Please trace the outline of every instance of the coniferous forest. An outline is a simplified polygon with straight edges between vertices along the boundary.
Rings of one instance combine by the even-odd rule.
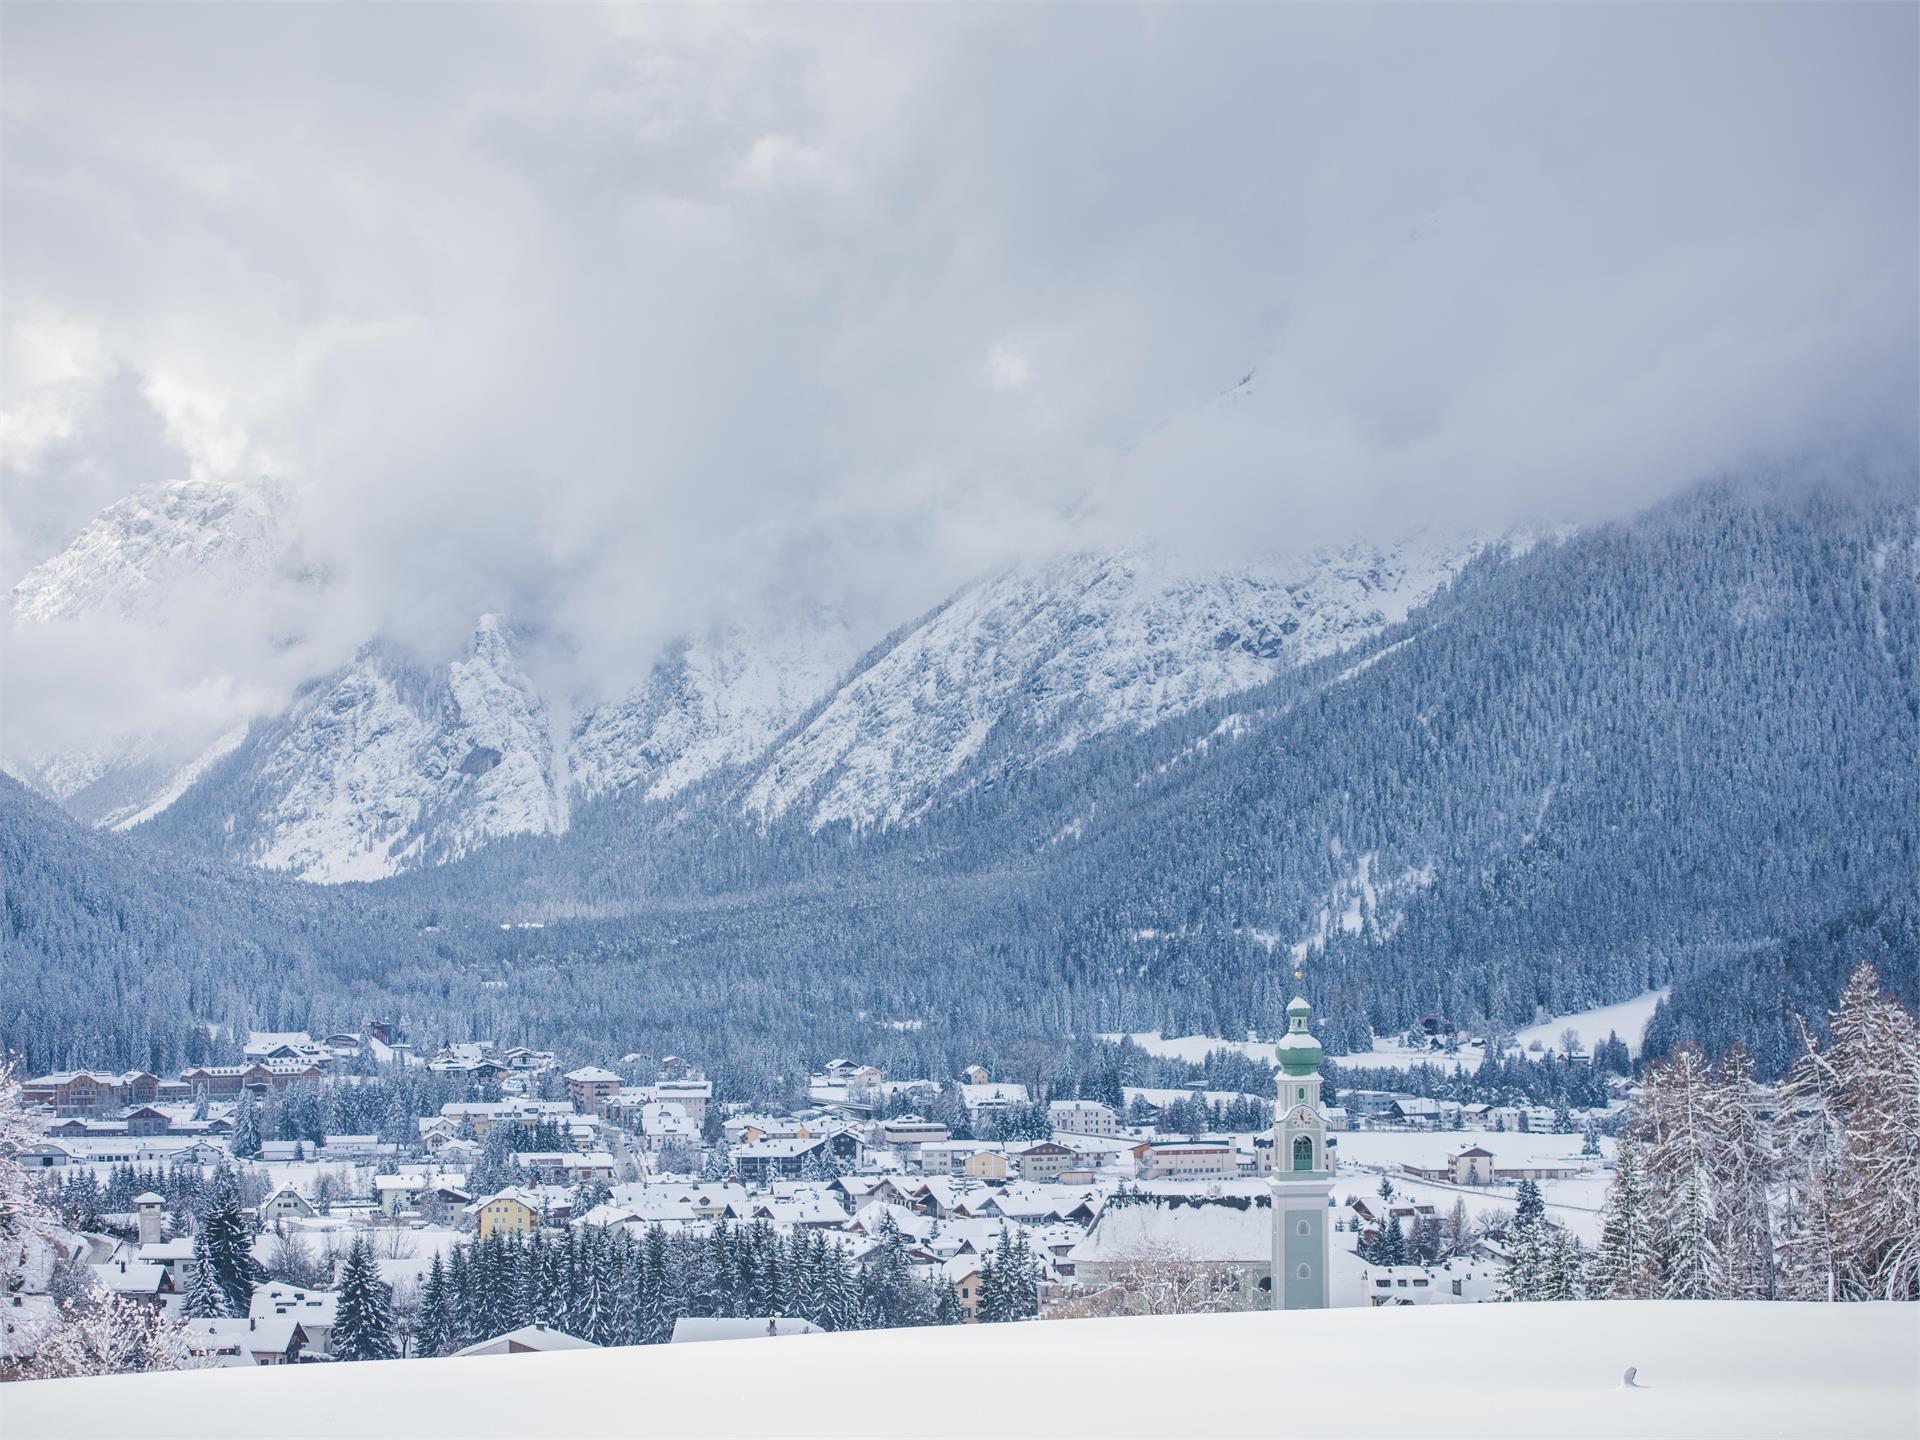
[[[1710,485],[1633,519],[1480,559],[1435,600],[1364,646],[1144,733],[1120,733],[1043,761],[1015,735],[989,738],[977,781],[913,824],[864,832],[740,820],[723,774],[669,808],[618,795],[584,808],[565,837],[500,841],[462,861],[372,884],[318,888],[235,866],[220,853],[216,808],[237,802],[215,779],[129,835],[86,831],[12,781],[0,781],[6,886],[0,1037],[31,1071],[85,1063],[169,1068],[215,1058],[246,1028],[339,1028],[387,1017],[440,1040],[525,1041],[575,1056],[698,1054],[729,1097],[782,1096],[828,1054],[863,1054],[895,1074],[947,1075],[978,1059],[1007,1077],[1059,1083],[1098,1032],[1271,1033],[1304,949],[1330,1050],[1351,1050],[1428,1015],[1492,1031],[1671,985],[1646,1038],[1655,1057],[1691,1041],[1716,1058],[1741,1041],[1761,1078],[1778,1078],[1800,1054],[1791,1016],[1826,1014],[1856,962],[1873,960],[1896,996],[1914,1003],[1920,698],[1913,511],[1901,488]]]

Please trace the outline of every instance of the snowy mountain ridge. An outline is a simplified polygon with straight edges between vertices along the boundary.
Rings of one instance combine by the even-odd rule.
[[[184,480],[145,487],[104,509],[63,548],[20,579],[7,597],[13,624],[39,626],[103,615],[165,623],[184,598],[217,605],[237,603],[295,565],[295,538],[287,521],[287,496],[274,482],[236,483]],[[239,743],[230,728],[212,723],[197,735],[163,737],[135,722],[104,742],[77,745],[30,757],[7,754],[8,769],[62,802],[80,820],[116,827],[136,823],[179,796],[208,765]]]
[[[976,580],[863,656],[844,617],[824,610],[728,624],[674,645],[639,686],[591,704],[550,692],[528,671],[526,636],[507,616],[482,617],[463,655],[425,668],[373,638],[339,671],[306,686],[282,713],[204,738],[189,761],[161,764],[142,735],[94,753],[40,757],[32,772],[39,786],[94,823],[128,826],[168,814],[236,857],[318,882],[371,880],[458,857],[499,837],[564,833],[574,805],[623,792],[665,801],[722,772],[740,775],[715,801],[762,824],[904,826],[1004,766],[1041,764],[1109,731],[1145,729],[1363,641],[1427,601],[1486,545],[1460,536],[1341,547],[1225,568],[1187,566],[1154,546],[1071,554]],[[136,605],[164,608],[178,587],[230,586],[237,593],[286,562],[291,546],[271,489],[186,483],[147,490],[112,507],[14,589],[16,618],[33,623]]]
[[[1202,705],[1259,686],[1290,668],[1347,648],[1399,620],[1437,593],[1483,546],[1483,542],[1464,537],[1448,542],[1415,539],[1397,545],[1338,547],[1304,558],[1274,558],[1228,570],[1193,570],[1152,547],[1073,555],[969,585],[867,663],[801,729],[777,746],[745,791],[744,808],[766,822],[803,809],[813,829],[840,822],[860,828],[908,823],[942,795],[996,735],[1040,761],[1115,729],[1143,730]]]
[[[63,549],[27,573],[12,589],[9,604],[18,620],[43,622],[108,610],[127,614],[143,606],[163,603],[170,589],[202,576],[236,589],[271,572],[286,558],[288,537],[283,526],[283,496],[268,482],[247,484],[187,480],[146,487],[106,508]]]

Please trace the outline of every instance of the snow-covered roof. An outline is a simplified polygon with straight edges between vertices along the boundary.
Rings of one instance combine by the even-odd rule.
[[[301,1288],[278,1283],[270,1283],[256,1288],[249,1304],[249,1315],[256,1320],[287,1319],[319,1327],[331,1327],[335,1322],[339,1295],[333,1291]]]
[[[600,1349],[595,1343],[556,1329],[538,1325],[527,1325],[452,1352],[455,1357],[478,1355],[504,1348],[517,1348],[522,1350],[540,1352]]]
[[[250,1317],[224,1317],[184,1321],[189,1350],[203,1353],[214,1348],[235,1348],[250,1361],[255,1354],[284,1355],[294,1344],[298,1322],[290,1318],[257,1319]]]
[[[1179,1254],[1205,1263],[1269,1264],[1273,1245],[1273,1218],[1271,1208],[1256,1205],[1206,1204],[1174,1206],[1148,1203],[1105,1208],[1083,1241],[1074,1247],[1068,1258],[1076,1264]]]
[[[1029,1098],[1027,1087],[1020,1083],[989,1082],[985,1083],[962,1083],[958,1086],[964,1103],[970,1108],[986,1103],[1027,1103]]]
[[[115,1293],[152,1295],[157,1293],[168,1272],[163,1265],[138,1261],[123,1261],[92,1265],[88,1267],[102,1287]]]
[[[810,1138],[769,1138],[733,1147],[732,1154],[737,1158],[790,1158],[806,1154],[824,1145],[828,1137],[815,1136]]]

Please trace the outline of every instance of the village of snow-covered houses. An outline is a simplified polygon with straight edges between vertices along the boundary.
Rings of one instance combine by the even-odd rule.
[[[274,3],[0,1],[0,1440],[572,1440],[577,1437],[1920,1436],[1920,2],[1873,0],[1551,5],[1339,3]]]
[[[1861,969],[1829,1027],[1781,1086],[1759,1085],[1737,1052],[1711,1068],[1692,1049],[1635,1073],[1637,1031],[1660,996],[1545,1022],[1494,1043],[1431,1022],[1359,1055],[1326,1056],[1303,994],[1272,1041],[1102,1036],[1112,1064],[1069,1094],[1042,1094],[976,1066],[953,1077],[893,1077],[855,1058],[834,1058],[807,1080],[808,1104],[778,1110],[717,1096],[694,1058],[626,1055],[562,1070],[552,1053],[473,1042],[421,1047],[389,1022],[339,1034],[253,1033],[235,1038],[237,1060],[166,1075],[80,1070],[4,1079],[0,1108],[9,1247],[0,1358],[7,1379],[537,1354],[894,1329],[1180,1315],[1597,1300],[1910,1301],[1920,1281],[1911,1085],[1920,1057],[1915,1021]],[[1625,1354],[1650,1376],[1673,1359],[1648,1347],[1592,1356],[1596,1371]],[[1194,1412],[1194,1429],[1234,1428],[1235,1404]],[[1199,1075],[1225,1059],[1248,1088],[1215,1090]],[[1128,1072],[1147,1068],[1187,1083],[1129,1084]],[[257,1433],[277,1434],[289,1418],[266,1414]],[[1897,1412],[1902,1375],[1882,1376]],[[1373,1089],[1397,1073],[1421,1084]]]

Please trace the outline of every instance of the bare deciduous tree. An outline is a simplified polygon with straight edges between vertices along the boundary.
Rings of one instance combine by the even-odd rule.
[[[1147,1245],[1102,1265],[1100,1279],[1067,1288],[1047,1309],[1045,1318],[1088,1318],[1116,1316],[1238,1312],[1255,1308],[1256,1291],[1245,1269],[1221,1262],[1201,1260],[1172,1246]]]

